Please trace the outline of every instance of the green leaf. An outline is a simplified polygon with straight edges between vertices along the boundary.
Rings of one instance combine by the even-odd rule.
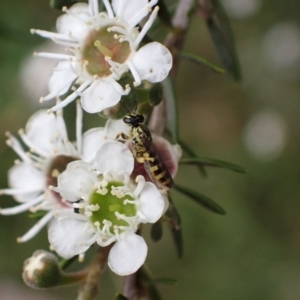
[[[158,242],[162,237],[163,232],[162,227],[162,225],[160,221],[159,221],[155,223],[154,223],[151,228],[151,237],[154,242]]]
[[[197,192],[184,187],[180,186],[176,184],[174,187],[175,189],[184,194],[193,200],[197,203],[209,210],[215,213],[217,213],[222,215],[226,214],[225,210],[215,202],[209,198]]]
[[[177,104],[173,83],[170,77],[168,77],[163,81],[164,95],[166,102],[166,115],[167,127],[170,131],[173,143],[177,144],[179,139],[178,138],[178,121]]]
[[[225,161],[208,158],[198,157],[193,157],[191,158],[181,158],[179,162],[179,163],[184,164],[192,164],[196,165],[205,166],[216,167],[223,168],[240,173],[247,173],[247,171],[245,168],[235,164],[230,163]]]
[[[212,17],[209,17],[206,21],[209,31],[220,61],[224,67],[233,77],[237,81],[241,80],[241,73],[240,66],[236,50],[234,38],[228,17],[227,16],[225,11],[218,0],[211,0],[213,8],[214,16],[216,17],[217,21]]]
[[[52,8],[61,10],[64,7],[68,7],[68,8],[76,3],[81,2],[89,2],[86,0],[50,0],[50,7]]]
[[[178,258],[181,259],[183,256],[183,239],[182,232],[181,228],[177,229],[173,227],[171,227],[171,231],[172,235],[176,250]]]
[[[197,158],[197,156],[191,148],[181,140],[179,142],[183,150],[192,158]],[[203,165],[199,164],[198,163],[199,171],[203,177],[207,177],[208,175]]]
[[[200,57],[196,55],[186,52],[177,50],[176,53],[183,58],[187,59],[191,61],[202,65],[210,69],[215,72],[222,74],[225,73],[225,70],[215,65]]]
[[[114,299],[119,300],[130,300],[128,298],[119,293],[117,293],[116,296],[116,298]]]
[[[167,285],[176,286],[178,283],[175,279],[171,278],[156,278],[158,279],[153,279],[150,281],[146,283],[153,284],[163,284]]]
[[[31,213],[27,216],[29,216],[29,218],[34,219],[40,219],[45,216],[48,212],[49,211],[41,211],[43,210],[36,212],[35,213]]]

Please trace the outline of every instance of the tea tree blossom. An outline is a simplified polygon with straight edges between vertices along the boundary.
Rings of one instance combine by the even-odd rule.
[[[74,83],[73,92],[60,103],[50,109],[54,111],[65,106],[74,100],[80,95],[83,109],[90,113],[95,113],[117,104],[120,100],[122,95],[127,95],[130,90],[130,85],[121,86],[118,82],[123,74],[130,71],[134,79],[133,85],[139,86],[142,80],[147,80],[151,82],[159,82],[166,78],[172,65],[172,57],[168,49],[158,42],[152,42],[139,48],[139,45],[156,18],[158,11],[158,5],[152,9],[158,0],[113,0],[111,4],[108,0],[103,0],[106,12],[98,12],[98,0],[90,0],[89,4],[77,3],[68,9],[64,7],[65,14],[59,17],[57,21],[57,33],[40,30],[32,29],[31,32],[50,39],[59,44],[68,47],[68,53],[59,54],[55,53],[36,53],[37,56],[55,59],[61,59],[53,70],[49,83],[49,94],[42,98],[41,101],[49,100],[59,95],[65,94]],[[136,27],[147,15],[152,12],[140,31]]]
[[[68,138],[66,127],[61,110],[54,114],[47,114],[47,110],[40,110],[31,116],[26,125],[25,130],[21,129],[19,133],[21,140],[30,151],[26,152],[20,141],[10,133],[7,133],[7,144],[16,152],[20,159],[16,161],[15,165],[8,171],[8,180],[10,188],[0,190],[0,194],[12,195],[20,205],[13,207],[0,209],[0,214],[5,215],[14,215],[29,210],[32,212],[45,211],[46,213],[27,233],[18,239],[18,242],[25,242],[34,237],[53,217],[52,213],[53,209],[72,209],[71,205],[63,201],[58,193],[48,189],[48,185],[57,185],[57,177],[66,167],[69,162],[80,159],[87,161],[92,161],[95,156],[96,152],[104,141],[101,137],[103,129],[92,129],[82,135],[81,131],[82,123],[82,111],[80,105],[77,105],[77,112],[76,133],[77,139],[75,144],[70,142]]]
[[[129,149],[123,144],[119,142],[109,142],[104,144],[97,153],[94,165],[80,161],[71,162],[63,173],[58,176],[58,186],[52,189],[60,193],[63,198],[71,202],[78,213],[71,211],[57,211],[57,220],[53,222],[49,229],[49,242],[59,255],[67,259],[79,254],[83,254],[92,244],[96,243],[103,247],[115,243],[109,252],[108,263],[111,269],[118,275],[127,275],[133,273],[144,263],[147,253],[147,246],[143,238],[136,233],[141,223],[155,223],[167,209],[168,202],[164,195],[159,191],[153,183],[145,182],[144,176],[138,175],[134,181],[129,177],[134,168],[134,159]]]

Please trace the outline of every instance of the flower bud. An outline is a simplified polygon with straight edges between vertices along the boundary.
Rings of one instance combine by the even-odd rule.
[[[24,261],[23,272],[22,276],[25,283],[30,287],[36,289],[43,289],[57,287],[62,285],[73,284],[77,283],[85,279],[86,273],[81,272],[79,273],[66,273],[62,271],[59,265],[59,262],[56,256],[44,250],[36,250],[31,257]]]

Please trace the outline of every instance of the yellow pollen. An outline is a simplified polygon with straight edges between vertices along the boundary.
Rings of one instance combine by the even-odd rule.
[[[101,44],[100,40],[96,40],[94,44],[94,46],[98,48],[101,53],[105,56],[107,56],[111,58],[113,55],[112,51],[111,51],[106,47]]]

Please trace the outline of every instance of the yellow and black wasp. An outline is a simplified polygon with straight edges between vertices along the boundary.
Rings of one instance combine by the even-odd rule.
[[[146,125],[142,124],[144,121],[144,116],[138,113],[128,113],[123,119],[124,123],[125,123],[131,127],[130,136],[128,136],[123,133],[119,134],[117,138],[121,137],[123,140],[131,139],[132,147],[132,152],[137,162],[145,164],[143,165],[148,175],[152,182],[163,187],[167,188],[171,188],[174,183],[171,175],[167,167],[164,162],[161,158],[157,149],[152,140],[152,136],[149,130]]]

